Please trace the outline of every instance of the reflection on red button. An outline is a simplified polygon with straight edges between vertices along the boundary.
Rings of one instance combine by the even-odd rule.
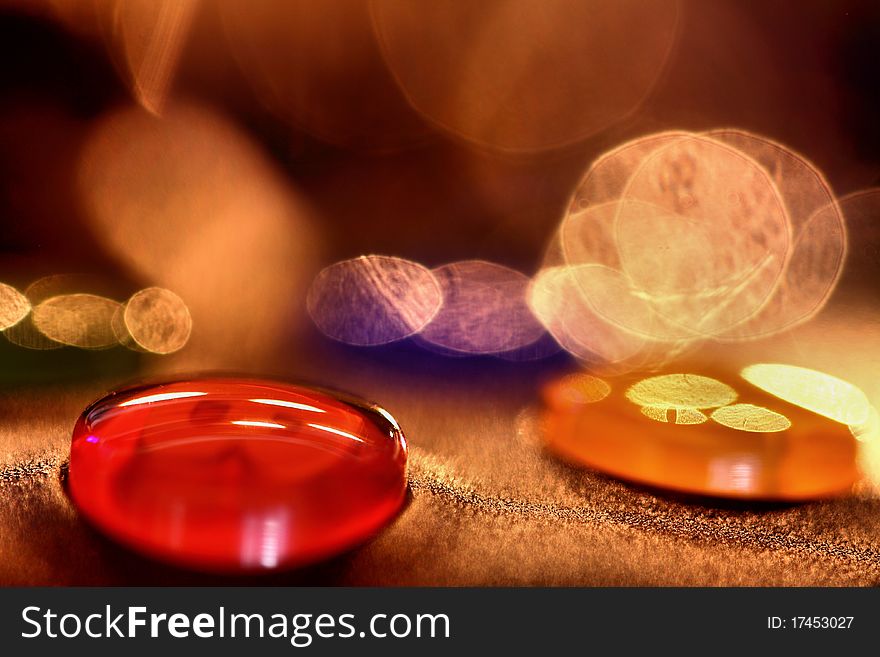
[[[74,428],[69,470],[69,493],[82,514],[111,537],[144,554],[183,566],[212,571],[253,571],[295,566],[330,557],[365,541],[394,518],[405,500],[406,445],[402,432],[388,413],[377,407],[315,390],[278,382],[220,378],[187,380],[125,390],[108,395],[86,409]]]

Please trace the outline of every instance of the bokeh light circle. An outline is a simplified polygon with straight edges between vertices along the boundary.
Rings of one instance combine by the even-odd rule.
[[[178,351],[185,346],[189,339],[192,328],[192,319],[185,303],[179,296],[169,290],[157,287],[150,287],[136,293],[126,302],[122,316],[125,328],[133,341],[144,350],[159,354],[168,354]]]
[[[782,196],[792,233],[791,254],[779,285],[766,306],[756,316],[714,337],[724,340],[740,340],[771,335],[792,327],[814,316],[826,303],[842,274],[847,248],[847,233],[842,211],[829,184],[819,169],[803,156],[772,140],[740,130],[726,129],[709,131],[708,136],[737,148],[760,164],[770,175]]]
[[[215,109],[196,104],[168,103],[160,120],[137,107],[115,108],[99,118],[87,136],[79,164],[77,189],[90,230],[107,252],[136,278],[173,291],[185,300],[199,333],[186,354],[195,363],[211,360],[216,367],[235,368],[271,363],[280,348],[302,329],[306,313],[293,314],[292,308],[304,295],[321,251],[310,208],[287,176],[279,170],[253,137]]]
[[[563,146],[594,134],[631,115],[639,107],[661,75],[678,33],[680,3],[661,0],[547,0],[537,3],[527,0],[512,0],[476,3],[465,0],[437,3],[409,3],[392,0],[373,0],[371,5],[375,26],[387,63],[411,104],[434,123],[466,140],[497,150],[527,152]]]
[[[51,296],[34,307],[32,316],[34,325],[42,334],[51,340],[66,345],[89,349],[99,349],[111,347],[118,343],[112,324],[113,315],[119,307],[119,303],[105,297],[84,293]]]
[[[712,420],[726,427],[738,430],[755,433],[773,433],[788,430],[791,426],[791,422],[786,416],[766,408],[746,403],[725,406],[712,412],[710,416]]]
[[[434,274],[427,268],[415,262],[395,257],[371,255],[338,262],[322,270],[314,280],[308,292],[306,303],[308,312],[317,327],[327,336],[344,343],[361,346],[381,345],[403,339],[420,331],[435,317],[443,301],[441,288]]]
[[[438,313],[419,335],[420,339],[442,348],[473,354],[491,354],[511,351],[536,342],[544,333],[544,328],[532,313],[525,300],[530,280],[522,273],[501,265],[479,260],[471,260],[447,264],[432,270],[442,290],[443,302]]]
[[[544,327],[566,351],[581,360],[592,363],[598,362],[617,363],[633,357],[644,348],[646,341],[644,337],[619,329],[597,314],[581,296],[576,277],[581,268],[552,267],[541,270],[532,280],[528,293],[529,306]]]
[[[22,321],[28,314],[31,310],[31,305],[27,297],[19,291],[13,287],[4,283],[0,283],[0,331],[6,330]]]
[[[704,136],[687,135],[661,147],[644,159],[627,183],[615,222],[616,238],[623,271],[653,300],[657,313],[707,338],[757,314],[775,291],[788,262],[792,231],[778,188],[763,167],[737,149]],[[644,204],[657,208],[657,212],[647,213]]]
[[[714,378],[693,374],[667,374],[648,378],[638,382],[627,389],[626,396],[630,401],[642,407],[650,407],[662,409],[693,409],[697,410],[724,406],[734,401],[737,397],[737,392],[730,386]]]
[[[864,392],[853,384],[826,373],[804,367],[775,363],[760,363],[747,366],[740,375],[751,384],[787,402],[801,407],[835,421],[850,426],[863,425],[869,418],[871,406]]]

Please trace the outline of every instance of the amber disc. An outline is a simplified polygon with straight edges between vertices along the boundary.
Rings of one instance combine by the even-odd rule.
[[[654,377],[677,385],[656,386],[658,391],[652,399],[650,377],[620,378],[600,384],[598,379],[587,374],[569,375],[545,387],[544,435],[548,449],[565,459],[632,482],[687,493],[717,497],[774,501],[796,501],[827,497],[847,492],[857,479],[856,442],[848,426],[783,400],[752,385],[735,372],[709,377],[703,372],[691,374],[671,373]],[[688,389],[688,381],[697,385],[714,380],[704,395]],[[727,385],[736,392],[736,397],[709,394]],[[678,403],[663,392],[680,396],[683,390],[687,392]],[[602,390],[602,395],[583,394],[584,390]]]

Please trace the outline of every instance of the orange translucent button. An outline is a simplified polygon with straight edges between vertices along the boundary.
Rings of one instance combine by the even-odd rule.
[[[807,388],[817,382],[806,377],[801,384],[788,386],[778,396],[744,379],[738,372],[712,376],[694,373],[676,372],[651,376],[602,380],[585,373],[572,374],[545,387],[544,435],[548,448],[563,458],[633,482],[694,494],[743,499],[793,501],[827,497],[848,492],[858,477],[856,442],[849,427],[816,411],[860,403],[840,392],[834,400],[827,395],[835,387],[822,379],[813,396]],[[778,382],[788,370],[769,370],[768,380]],[[806,398],[814,401],[809,409],[801,406]],[[798,390],[800,396],[786,393],[789,388]]]
[[[86,409],[74,428],[69,469],[69,493],[81,513],[107,535],[146,555],[188,567],[219,571],[252,571],[294,566],[326,558],[363,543],[397,515],[405,499],[406,446],[402,433],[390,415],[380,408],[312,389],[278,382],[210,377],[124,390],[103,398]]]

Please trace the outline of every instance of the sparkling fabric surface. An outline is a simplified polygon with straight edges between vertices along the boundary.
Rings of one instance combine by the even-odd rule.
[[[796,505],[747,504],[681,496],[635,486],[562,463],[543,449],[537,424],[538,390],[543,383],[574,368],[562,355],[541,363],[511,363],[493,359],[444,359],[407,345],[367,351],[333,345],[314,335],[312,343],[294,353],[310,356],[291,365],[285,376],[341,387],[381,403],[400,421],[410,444],[410,502],[395,523],[368,544],[318,566],[257,578],[220,578],[176,569],[143,559],[102,537],[79,518],[63,490],[72,424],[85,404],[124,381],[115,379],[56,386],[3,385],[0,401],[0,583],[8,585],[206,584],[217,583],[382,585],[880,585],[880,499],[863,486],[841,499]],[[716,349],[699,356],[743,363],[768,358],[822,369],[860,385],[874,404],[880,399],[880,322],[865,310],[836,306],[813,323],[783,337],[728,356]]]

